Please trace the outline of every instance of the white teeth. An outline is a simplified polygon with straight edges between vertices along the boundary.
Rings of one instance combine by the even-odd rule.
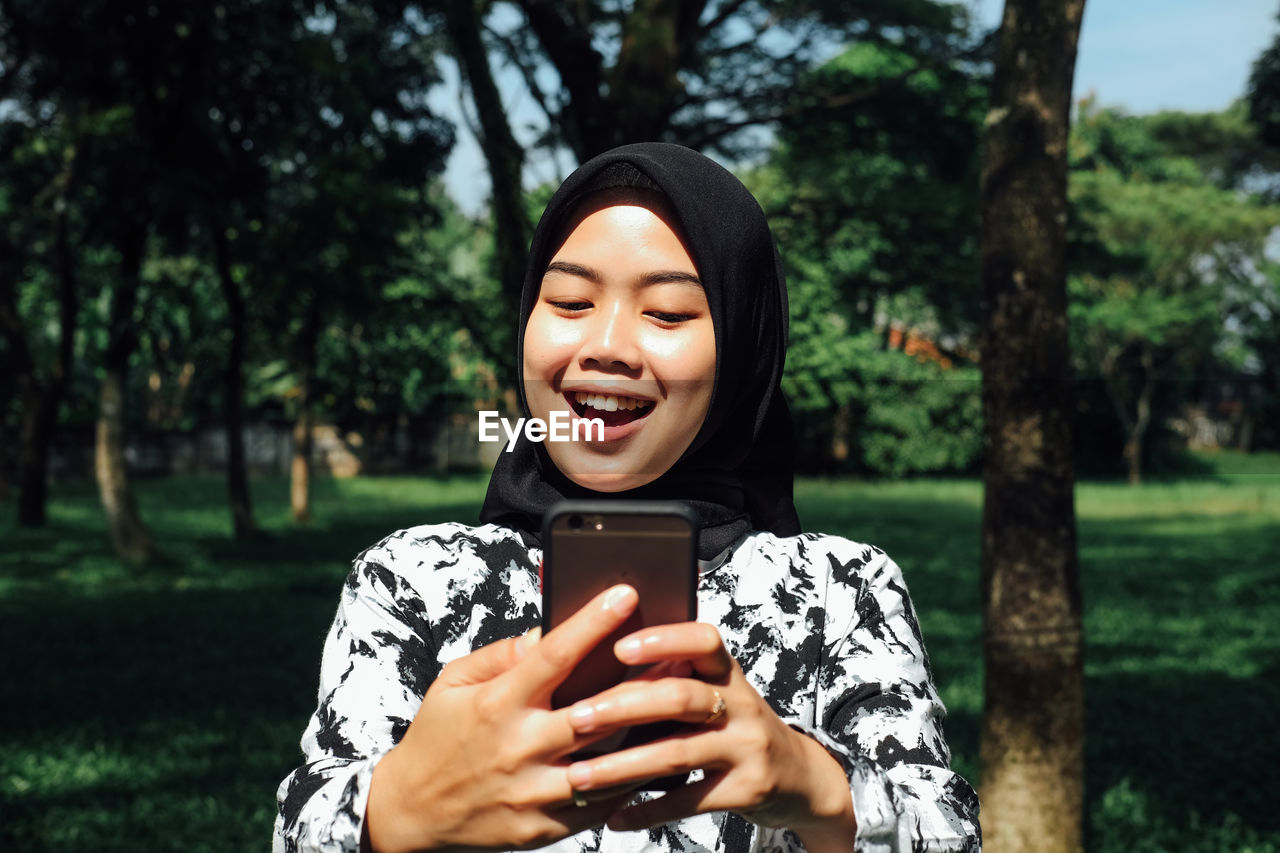
[[[630,397],[606,395],[582,392],[574,392],[574,397],[577,403],[600,411],[613,412],[621,410],[626,411],[647,407],[651,402]]]

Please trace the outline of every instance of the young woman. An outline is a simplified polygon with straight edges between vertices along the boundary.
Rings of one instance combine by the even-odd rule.
[[[976,796],[949,768],[940,705],[901,571],[882,551],[836,537],[801,533],[792,500],[792,428],[779,386],[786,346],[786,288],[772,237],[758,204],[732,174],[700,155],[674,145],[644,144],[618,148],[585,164],[556,192],[534,235],[520,318],[521,393],[527,414],[547,420],[553,410],[605,420],[604,441],[519,443],[497,463],[478,527],[450,523],[398,531],[357,557],[324,649],[318,709],[302,738],[307,762],[281,783],[276,851],[481,849],[632,850],[979,850]],[[550,694],[581,658],[626,619],[637,604],[634,589],[614,586],[546,636],[538,636],[541,514],[561,497],[683,500],[699,517],[699,621],[644,630],[617,643],[614,653],[627,664],[653,666],[648,675],[565,709],[551,709]],[[688,723],[679,735],[580,762],[568,756],[617,727],[661,720]],[[689,783],[664,795],[634,794],[647,780],[689,771]]]

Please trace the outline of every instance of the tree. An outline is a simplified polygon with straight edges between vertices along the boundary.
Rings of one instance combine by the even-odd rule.
[[[7,55],[16,55],[12,70],[7,62],[4,86],[11,94],[6,124],[19,139],[26,134],[36,155],[48,147],[39,130],[58,128],[72,136],[57,147],[64,161],[53,184],[61,189],[28,196],[18,210],[39,216],[43,204],[51,205],[54,228],[51,262],[59,293],[59,344],[47,381],[38,380],[31,348],[15,295],[32,267],[17,263],[8,273],[0,301],[9,344],[17,362],[24,409],[20,479],[24,487],[19,519],[28,524],[43,523],[48,440],[56,421],[57,407],[69,379],[77,303],[76,259],[69,231],[74,220],[82,222],[81,244],[97,239],[115,250],[118,261],[111,290],[110,331],[104,351],[95,468],[114,539],[122,556],[132,560],[146,559],[152,547],[128,493],[123,457],[125,374],[134,339],[131,325],[146,230],[137,215],[148,206],[148,186],[137,197],[117,192],[123,186],[131,186],[146,166],[129,132],[130,109],[119,104],[117,82],[99,73],[95,50],[110,56],[118,45],[95,27],[111,11],[105,3],[87,3],[73,19],[38,5],[15,10],[16,4],[5,4],[3,23]],[[27,251],[9,240],[13,255],[20,257]],[[66,61],[71,56],[89,57],[84,64]],[[83,183],[85,191],[73,197],[70,190]],[[19,176],[15,183],[20,188],[30,184]],[[45,116],[59,118],[52,126]]]
[[[313,7],[318,20],[293,32],[298,40],[299,78],[306,80],[311,96],[301,104],[296,130],[272,148],[274,161],[261,247],[263,259],[287,259],[287,263],[265,263],[258,273],[274,276],[276,313],[289,319],[290,360],[295,373],[295,449],[292,467],[291,506],[295,521],[308,521],[310,447],[319,340],[331,322],[359,323],[377,311],[383,287],[401,277],[413,254],[405,232],[422,227],[436,215],[427,179],[440,172],[453,134],[430,110],[425,93],[437,79],[434,37],[408,4],[396,0],[367,4],[336,1]],[[263,132],[278,126],[269,121]]]
[[[1213,178],[1229,187],[1240,180],[1231,173],[1248,172],[1247,161],[1238,161],[1229,168],[1195,157],[1202,145],[1185,132],[1192,122],[1176,114],[1136,117],[1082,105],[1072,142],[1073,272],[1070,280],[1073,351],[1083,374],[1097,376],[1124,435],[1123,455],[1130,483],[1141,482],[1146,436],[1159,414],[1189,403],[1198,377],[1212,376],[1223,365],[1224,317],[1233,312],[1232,302],[1257,292],[1267,236],[1280,221],[1280,210],[1237,188],[1219,188]],[[1197,136],[1220,139],[1231,136],[1236,120],[1233,111],[1196,117]],[[1217,148],[1217,158],[1231,148]]]
[[[1260,445],[1280,449],[1280,377],[1280,324],[1275,320],[1280,314],[1280,269],[1272,262],[1263,267],[1264,281],[1254,298],[1236,300],[1237,310],[1234,315],[1242,326],[1251,370],[1259,387],[1259,402],[1251,418]],[[1275,180],[1280,170],[1280,34],[1254,63],[1245,100],[1249,117],[1256,132],[1256,139],[1267,155],[1267,167],[1259,181],[1263,193],[1273,200],[1280,196],[1280,181]]]
[[[136,557],[147,537],[122,533],[137,518],[128,495],[123,435],[136,419],[128,410],[140,398],[136,367],[148,356],[174,363],[170,342],[187,348],[177,359],[189,384],[188,365],[222,364],[218,411],[228,426],[230,504],[236,534],[253,530],[242,430],[247,363],[294,349],[300,367],[307,362],[308,319],[320,335],[328,325],[369,314],[384,283],[398,277],[414,256],[404,232],[422,228],[431,211],[426,179],[441,169],[451,130],[428,109],[425,96],[436,79],[434,38],[413,4],[396,0],[304,2],[300,0],[234,0],[208,5],[143,3],[138,0],[92,0],[69,15],[54,7],[14,1],[0,5],[0,85],[8,98],[0,129],[26,159],[1,165],[0,208],[20,215],[5,220],[2,352],[26,358],[37,404],[23,404],[23,417],[45,425],[25,432],[42,438],[52,434],[56,416],[47,416],[56,378],[69,372],[41,334],[56,317],[53,281],[73,282],[77,265],[95,258],[83,304],[101,311],[99,473],[104,503],[123,548]],[[192,336],[144,312],[146,296],[188,320],[207,334]],[[254,313],[276,322],[273,339],[254,345]],[[60,221],[67,240],[37,239]],[[76,319],[75,301],[63,299],[65,317]],[[148,382],[161,383],[159,368],[147,371]],[[76,182],[54,180],[62,172],[74,173]]]
[[[1006,0],[996,57],[981,186],[981,276],[983,288],[984,507],[982,529],[985,703],[980,752],[983,823],[989,851],[1076,851],[1082,848],[1083,762],[1083,685],[1081,611],[1073,498],[1074,481],[1068,396],[1069,364],[1066,288],[1067,150],[1072,81],[1083,0]]]
[[[863,93],[855,109],[782,120],[777,144],[769,159],[765,204],[789,258],[806,258],[832,275],[839,301],[852,325],[870,328],[888,319],[930,324],[932,336],[968,334],[977,326],[976,197],[981,119],[987,92],[985,77],[970,64],[920,65],[927,59],[898,48],[863,43],[849,48],[805,77],[798,86],[800,98],[818,100],[852,92]],[[908,305],[932,308],[905,317]]]
[[[101,380],[95,436],[95,477],[117,554],[131,562],[144,562],[154,556],[154,543],[138,511],[125,458],[129,373],[138,343],[138,301],[143,265],[156,224],[174,215],[179,197],[166,179],[169,161],[167,145],[175,113],[166,88],[169,52],[157,50],[169,21],[141,3],[106,1],[82,4],[71,21],[58,21],[40,46],[45,57],[56,58],[66,49],[85,61],[71,70],[53,64],[46,84],[56,87],[53,98],[80,98],[111,118],[94,149],[92,182],[95,192],[83,207],[93,234],[116,256],[115,270],[104,288],[107,295],[106,339],[100,356]]]
[[[6,375],[11,371],[21,410],[17,453],[18,522],[25,526],[42,526],[46,520],[49,444],[71,377],[80,296],[72,248],[74,195],[77,191],[88,134],[79,117],[56,110],[40,123],[30,112],[31,122],[11,119],[0,124],[0,147],[12,153],[0,167],[0,218],[5,224],[0,245],[0,332],[5,342]],[[53,300],[23,299],[24,290],[57,294]],[[35,331],[52,326],[58,330],[52,340],[46,340]],[[35,314],[48,310],[52,323],[36,322]],[[30,269],[37,281],[29,288],[21,286]],[[6,75],[7,89],[11,86],[12,71]]]
[[[734,156],[761,149],[761,137],[748,131],[787,117],[850,110],[869,93],[810,91],[797,97],[796,83],[836,45],[849,42],[889,45],[915,58],[919,69],[967,55],[974,50],[967,15],[961,6],[918,0],[904,3],[753,0],[634,0],[630,2],[566,2],[562,0],[515,0],[508,2],[462,2],[447,23],[464,78],[471,84],[491,179],[499,256],[497,260],[508,306],[517,304],[529,228],[513,191],[520,173],[521,153],[509,140],[510,119],[492,87],[493,72],[485,69],[475,32],[482,28],[487,40],[489,66],[505,61],[514,67],[546,119],[539,146],[552,155],[565,149],[578,163],[620,144],[642,141],[669,141]]]
[[[46,520],[49,441],[70,382],[74,352],[73,344],[80,298],[72,247],[77,225],[75,200],[81,188],[86,148],[94,116],[81,102],[70,102],[55,107],[47,102],[41,57],[35,55],[31,30],[51,27],[53,15],[38,7],[27,11],[36,22],[18,18],[10,2],[0,4],[0,102],[6,106],[0,118],[0,183],[0,334],[4,339],[5,371],[13,373],[13,384],[20,407],[17,456],[18,522],[25,526],[41,526]],[[52,327],[58,331],[50,337],[42,332]]]
[[[803,465],[828,470],[834,461],[849,470],[895,476],[912,473],[964,471],[977,460],[980,432],[976,369],[970,363],[977,320],[977,152],[986,87],[982,69],[970,63],[940,63],[895,46],[857,43],[803,77],[796,98],[815,101],[857,94],[856,109],[806,114],[779,122],[778,139],[767,164],[746,175],[785,250],[792,320],[787,389],[810,455]],[[948,350],[924,361],[900,351],[901,337]]]
[[[173,66],[189,105],[180,122],[187,154],[176,165],[189,190],[186,220],[205,234],[230,330],[223,383],[228,439],[228,485],[236,534],[253,530],[241,432],[252,306],[286,322],[284,331],[295,375],[295,452],[291,490],[294,515],[301,522],[309,517],[309,471],[316,342],[333,311],[374,302],[378,281],[400,256],[398,234],[420,214],[425,177],[439,170],[451,135],[426,106],[425,93],[435,81],[433,40],[415,23],[410,4],[393,0],[261,3],[242,0],[180,12],[185,52],[193,61]]]
[[[120,235],[122,251],[117,279],[110,293],[107,327],[107,341],[101,356],[103,375],[95,437],[95,474],[103,507],[117,553],[127,561],[139,563],[149,560],[154,555],[154,542],[139,514],[130,484],[125,457],[126,409],[129,363],[137,345],[136,312],[142,262],[147,244],[145,225],[133,223],[132,233]]]
[[[1247,99],[1249,117],[1258,129],[1258,137],[1262,144],[1272,149],[1280,148],[1280,36],[1276,36],[1272,43],[1254,62],[1248,85]]]
[[[509,308],[517,308],[532,231],[530,219],[526,211],[522,183],[524,153],[512,133],[490,65],[486,47],[482,37],[483,26],[481,4],[472,0],[445,4],[444,18],[455,56],[476,108],[480,125],[477,133],[490,173],[493,230],[496,243],[495,257],[497,277]],[[515,337],[507,324],[499,338],[497,350],[501,355],[496,364],[509,374],[514,374],[515,364],[513,360]]]

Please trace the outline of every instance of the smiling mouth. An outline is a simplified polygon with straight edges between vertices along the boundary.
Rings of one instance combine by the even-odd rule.
[[[653,409],[653,401],[621,395],[609,395],[579,392],[567,392],[565,396],[575,414],[582,418],[602,420],[606,427],[620,426],[646,417]]]

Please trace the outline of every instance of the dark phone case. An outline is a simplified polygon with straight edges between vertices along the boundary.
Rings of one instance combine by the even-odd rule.
[[[690,621],[696,618],[697,559],[696,554],[697,519],[684,504],[654,501],[561,501],[549,509],[543,520],[542,538],[544,549],[542,627],[546,633],[608,587],[625,581],[638,589],[640,600],[636,610],[619,629],[598,644],[553,695],[553,707],[563,707],[601,692],[636,673],[617,660],[612,651],[615,641],[645,626]],[[680,728],[676,723],[657,723],[633,728],[585,749],[577,758],[622,749],[664,736]],[[684,782],[684,775],[651,781],[646,788],[665,791]],[[583,522],[577,529],[569,528],[568,521],[576,516]],[[672,567],[663,572],[663,563]]]

